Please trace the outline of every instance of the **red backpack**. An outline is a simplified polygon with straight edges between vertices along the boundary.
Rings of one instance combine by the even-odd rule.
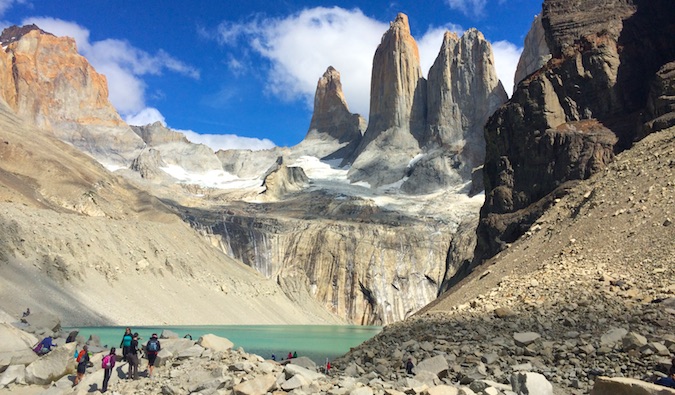
[[[76,359],[77,363],[82,362],[87,351],[83,349],[83,350],[80,351]]]

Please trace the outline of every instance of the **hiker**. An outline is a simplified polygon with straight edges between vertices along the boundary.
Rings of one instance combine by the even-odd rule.
[[[297,358],[298,356],[297,352],[294,351],[292,357],[293,358]]]
[[[76,377],[74,381],[74,386],[78,385],[82,380],[86,372],[87,366],[90,360],[88,352],[88,346],[84,345],[82,350],[79,353],[76,359],[77,363],[78,363],[77,368],[77,373]]]
[[[34,352],[40,356],[44,355],[51,351],[51,348],[56,346],[51,336],[48,336],[44,338],[34,347]]]
[[[146,354],[148,359],[148,377],[152,377],[155,363],[158,353],[161,349],[161,345],[158,339],[157,334],[153,333],[150,339],[147,343],[145,347]]]
[[[26,317],[30,315],[30,310],[28,307],[24,313],[23,311],[23,316],[21,317]]]
[[[276,361],[276,357],[274,353],[273,355],[272,353],[271,358],[273,361]]]
[[[330,374],[331,367],[332,367],[330,362],[327,358],[326,360],[326,364],[325,368],[326,374]]]
[[[127,377],[127,379],[138,379],[138,367],[139,363],[138,354],[139,351],[138,346],[139,334],[135,332],[132,336],[132,340],[126,355],[126,359],[128,362],[129,367]]]
[[[127,361],[126,356],[129,352],[129,348],[133,339],[132,333],[131,332],[131,328],[127,327],[126,329],[119,347],[122,348],[122,353],[123,361]]]
[[[103,357],[102,362],[102,367],[104,370],[104,378],[101,391],[104,394],[107,390],[109,380],[112,374],[113,369],[115,365],[116,360],[116,356],[115,354],[116,350],[113,346],[110,350],[109,354]]]
[[[408,359],[405,365],[407,375],[413,375],[413,371],[412,370],[414,367],[414,365],[412,361],[412,358],[408,358]]]
[[[289,360],[293,358],[293,354],[290,352],[289,351],[287,358]]]

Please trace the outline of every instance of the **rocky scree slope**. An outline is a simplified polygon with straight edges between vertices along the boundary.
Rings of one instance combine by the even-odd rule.
[[[446,376],[448,380],[471,381],[484,378],[505,383],[514,370],[527,370],[541,373],[553,384],[559,394],[587,394],[598,376],[621,376],[650,380],[667,370],[675,350],[675,338],[671,332],[675,321],[675,179],[675,127],[651,134],[620,155],[605,169],[570,189],[567,195],[556,200],[526,234],[435,301],[407,320],[385,327],[382,333],[351,351],[334,365],[344,370],[353,362],[366,371],[391,369],[408,355],[419,361],[441,355],[449,367]]]

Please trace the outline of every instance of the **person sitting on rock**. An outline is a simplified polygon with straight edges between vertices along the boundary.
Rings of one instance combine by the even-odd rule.
[[[37,354],[41,356],[50,352],[52,347],[56,347],[56,345],[53,341],[52,336],[48,336],[44,338],[35,346],[34,350]]]
[[[26,317],[30,315],[30,310],[28,307],[27,309],[24,313],[23,311],[23,317]]]

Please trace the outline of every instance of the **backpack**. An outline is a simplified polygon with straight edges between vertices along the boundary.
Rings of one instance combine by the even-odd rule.
[[[84,350],[81,350],[77,356],[76,360],[78,363],[82,362],[84,358],[87,351],[83,349]]]
[[[159,349],[159,342],[156,340],[151,340],[150,342],[149,340],[147,347],[147,351],[152,352],[157,352]]]
[[[112,367],[112,358],[114,358],[114,355],[109,354],[109,355],[104,356],[102,360],[102,368],[107,369],[113,368]]]

